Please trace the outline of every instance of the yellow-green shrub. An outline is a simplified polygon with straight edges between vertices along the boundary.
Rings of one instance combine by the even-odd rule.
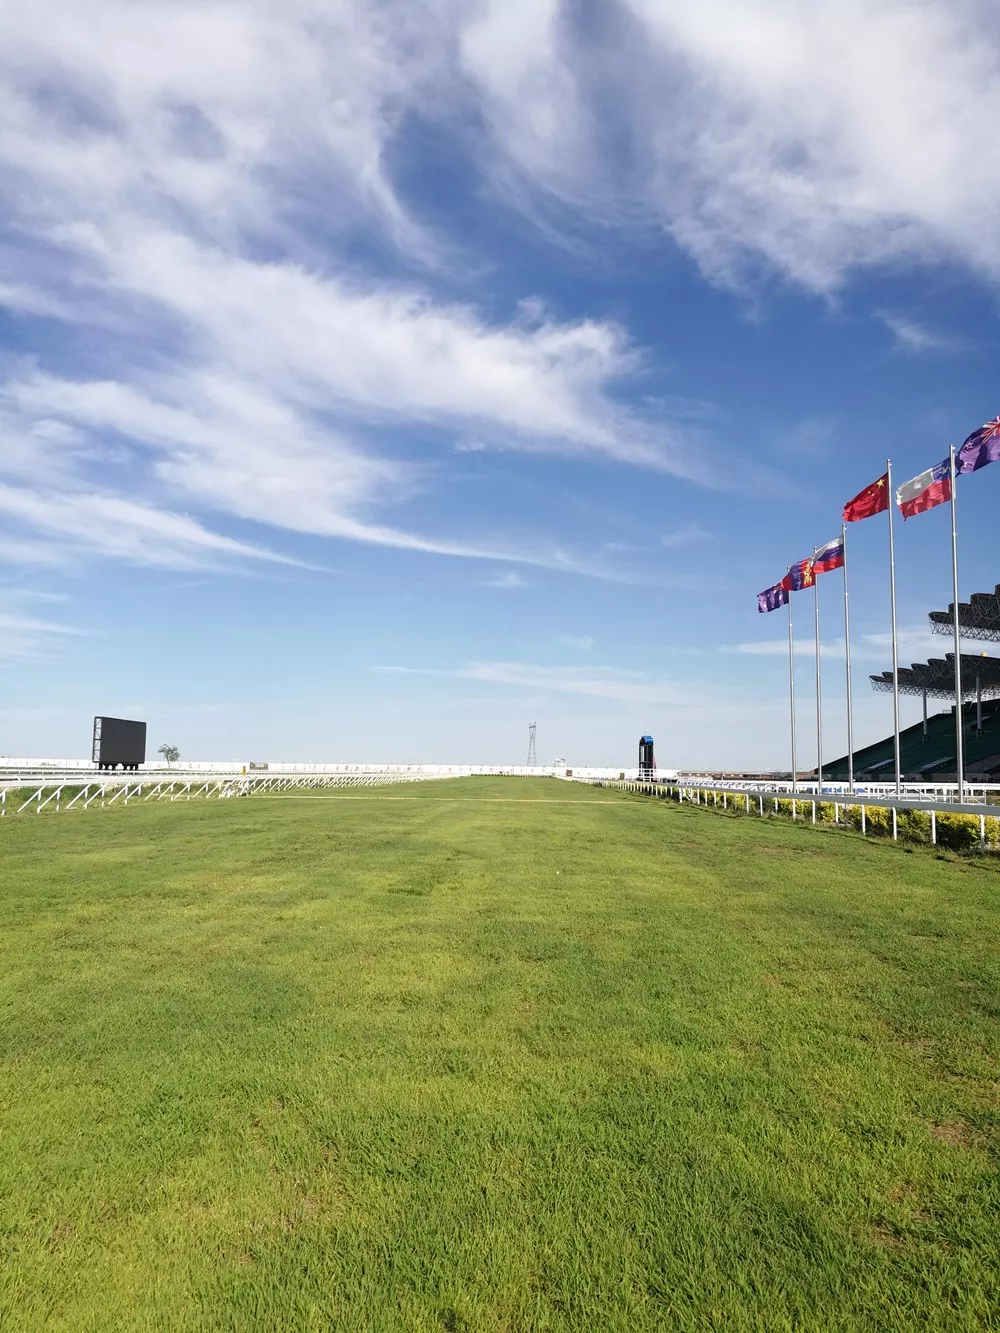
[[[800,798],[796,798],[794,805],[797,818],[802,818],[810,815],[810,803]],[[793,800],[789,798],[779,798],[778,805],[778,814],[792,816],[793,812]],[[769,803],[771,811],[773,812],[773,797]]]
[[[897,831],[899,837],[910,841],[929,842],[931,838],[931,818],[929,812],[918,810],[898,810],[897,815]]]
[[[891,807],[853,805],[849,803],[822,801],[816,805],[816,821],[826,824],[838,823],[860,831],[863,823],[868,835],[892,837],[894,812]],[[971,851],[980,847],[979,817],[955,812],[937,814],[937,840],[940,845],[956,851]],[[901,810],[896,811],[897,836],[902,840],[929,843],[931,839],[931,816],[927,810]],[[763,795],[763,814],[792,817],[794,804],[798,820],[812,821],[812,796],[794,798]],[[701,802],[739,815],[746,814],[746,793],[708,789],[701,792]],[[985,823],[986,847],[1000,850],[1000,817],[987,817]],[[750,814],[760,814],[760,796],[750,794]]]
[[[938,814],[937,819],[937,840],[939,845],[958,851],[974,850],[980,846],[980,822],[978,816],[955,812]],[[986,847],[994,848],[1000,846],[1000,820],[994,817],[986,817],[985,822]]]
[[[717,803],[718,810],[725,809],[729,811],[745,812],[745,799],[742,794],[729,791],[718,790],[707,794],[711,804]]]
[[[892,836],[892,813],[891,808],[867,806],[866,811],[866,820],[867,832],[871,834]]]

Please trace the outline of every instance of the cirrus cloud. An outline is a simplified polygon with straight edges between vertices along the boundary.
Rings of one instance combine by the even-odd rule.
[[[514,317],[485,306],[470,274],[485,261],[471,239],[429,224],[405,187],[399,160],[413,126],[433,126],[497,194],[551,228],[549,201],[575,208],[583,224],[665,228],[714,281],[737,285],[760,269],[830,292],[859,266],[945,258],[999,278],[1000,162],[992,147],[1000,106],[996,12],[980,0],[851,0],[800,7],[783,0],[718,0],[699,6],[628,0],[606,6],[590,26],[559,0],[390,0],[384,5],[296,0],[276,8],[254,0],[96,0],[85,7],[58,0],[44,7],[7,6],[0,18],[0,185],[11,204],[0,246],[0,301],[23,319],[62,325],[58,339],[41,339],[33,360],[2,365],[6,480],[48,500],[48,513],[80,513],[98,497],[170,516],[193,508],[204,534],[235,521],[414,550],[508,559],[504,544],[388,520],[389,511],[440,483],[456,451],[510,449],[616,461],[698,480],[697,453],[666,410],[628,403],[626,389],[645,361],[626,329],[611,319],[551,316],[531,292],[518,292]],[[258,545],[222,535],[213,551],[241,558]],[[207,551],[211,541],[182,538],[173,551]],[[554,566],[585,568],[578,554]]]
[[[810,288],[829,292],[857,267],[908,260],[956,260],[1000,279],[1000,242],[993,222],[1000,204],[1000,159],[994,150],[995,126],[1000,115],[1000,15],[986,0],[840,0],[799,5],[783,0],[715,0],[700,4],[672,4],[659,0],[626,0],[605,9],[595,35],[586,33],[555,0],[490,0],[464,31],[462,52],[507,165],[495,174],[496,187],[528,200],[542,192],[617,224],[664,225],[713,280],[736,285],[762,265]]]

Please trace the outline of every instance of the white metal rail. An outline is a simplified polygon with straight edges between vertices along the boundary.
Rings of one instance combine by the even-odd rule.
[[[707,777],[680,774],[665,781],[673,788],[680,784],[686,789],[728,790],[740,792],[761,792],[765,794],[778,794],[783,798],[797,797],[800,801],[815,799],[831,802],[857,804],[863,799],[870,798],[870,803],[884,806],[897,797],[895,783],[857,782],[853,794],[847,783],[824,780],[821,790],[817,790],[817,782],[800,780],[794,787],[790,780],[757,779],[715,779]],[[901,783],[902,799],[907,804],[913,800],[922,800],[951,805],[957,810],[958,788],[956,783]],[[992,795],[1000,797],[1000,784],[966,782],[963,789],[967,796],[987,798]]]
[[[215,798],[221,799],[265,793],[325,788],[366,787],[424,780],[431,775],[380,771],[361,771],[350,773],[250,773],[246,774],[164,773],[155,774],[115,773],[94,774],[92,769],[87,775],[68,774],[30,778],[24,775],[0,778],[0,818],[8,814],[40,813],[48,808],[58,811],[89,808],[96,803],[101,807],[165,799],[170,801]]]

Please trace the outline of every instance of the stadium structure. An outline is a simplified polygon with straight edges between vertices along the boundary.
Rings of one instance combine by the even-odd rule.
[[[898,669],[899,693],[923,697],[923,720],[900,731],[900,761],[902,778],[909,781],[954,781],[956,776],[954,653]],[[961,702],[966,776],[982,781],[1000,777],[1000,657],[963,652],[961,656],[962,698]],[[959,634],[965,640],[1000,642],[1000,584],[993,592],[973,594],[969,601],[958,603]],[[855,778],[886,782],[894,773],[894,736],[890,736],[853,753]],[[954,631],[954,603],[945,611],[929,612],[931,628],[935,634],[952,635]],[[824,766],[824,777],[836,780],[848,777],[848,755]],[[874,690],[892,693],[892,670],[870,676]],[[951,707],[928,716],[928,700],[952,700]]]

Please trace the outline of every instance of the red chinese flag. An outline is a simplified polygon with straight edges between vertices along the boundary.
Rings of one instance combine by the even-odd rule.
[[[846,504],[843,510],[843,518],[845,522],[859,521],[889,509],[888,480],[887,472],[868,486]]]

